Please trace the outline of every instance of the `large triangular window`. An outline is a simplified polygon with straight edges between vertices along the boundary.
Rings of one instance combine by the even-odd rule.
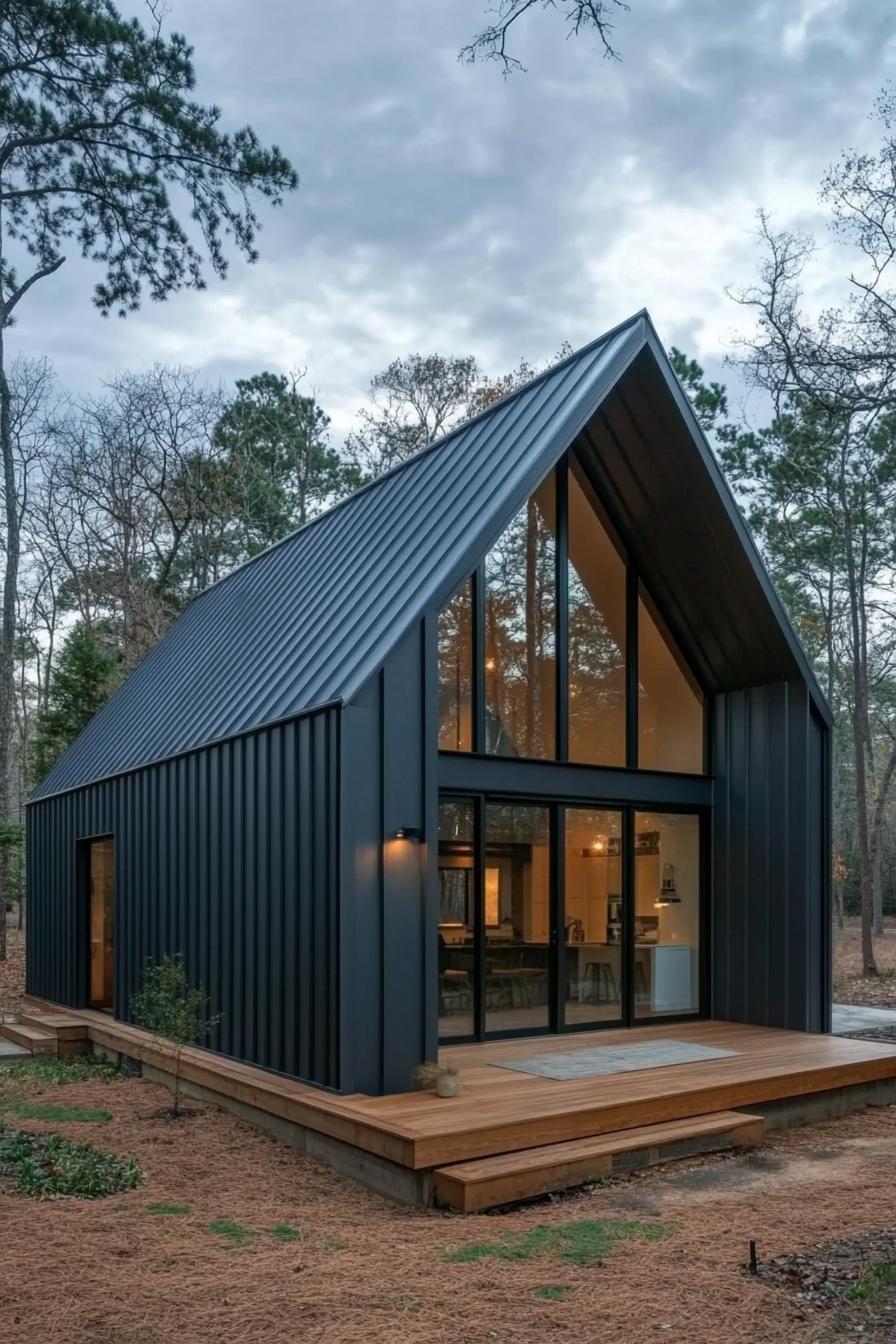
[[[439,749],[532,759],[569,761],[593,766],[701,773],[704,768],[704,702],[702,692],[637,576],[581,464],[572,453],[542,483],[497,540],[474,575],[465,581],[439,614]]]

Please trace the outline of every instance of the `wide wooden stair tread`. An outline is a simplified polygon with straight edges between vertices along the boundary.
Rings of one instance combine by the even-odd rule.
[[[764,1135],[763,1117],[735,1111],[723,1111],[711,1114],[687,1118],[518,1151],[440,1167],[433,1172],[434,1191],[437,1201],[465,1212],[469,1212],[556,1191],[625,1170],[724,1147],[744,1146],[761,1142]]]
[[[30,1027],[54,1036],[60,1040],[86,1040],[88,1036],[88,1026],[79,1018],[63,1013],[42,1013],[35,1011],[23,1011],[18,1014],[19,1025]]]
[[[0,1035],[6,1039],[29,1050],[33,1054],[56,1054],[58,1044],[56,1036],[47,1031],[19,1023],[13,1024],[9,1023],[0,1026]]]

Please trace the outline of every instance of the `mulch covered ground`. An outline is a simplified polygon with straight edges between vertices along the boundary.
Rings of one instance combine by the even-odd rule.
[[[846,927],[841,931],[835,924],[833,932],[834,962],[834,1001],[840,1003],[886,1008],[896,1008],[896,920],[888,919],[884,921],[884,935],[874,940],[875,957],[879,972],[877,976],[866,977],[862,973],[861,938],[860,921],[854,916],[846,919]]]
[[[5,1344],[290,1344],[298,1340],[343,1344],[453,1344],[470,1341],[540,1344],[547,1339],[627,1344],[658,1337],[695,1344],[786,1344],[828,1338],[835,1315],[802,1298],[763,1267],[773,1259],[893,1225],[892,1171],[896,1147],[896,1109],[877,1110],[774,1137],[759,1150],[671,1166],[504,1215],[465,1217],[397,1208],[212,1107],[178,1122],[154,1114],[169,1098],[159,1086],[132,1078],[54,1086],[40,1094],[39,1102],[111,1110],[107,1123],[28,1123],[28,1129],[51,1128],[114,1152],[137,1155],[146,1177],[142,1189],[104,1199],[39,1201],[0,1188],[0,1334]],[[598,1263],[569,1263],[562,1242],[532,1233],[597,1220],[627,1225],[628,1235]],[[751,1279],[743,1269],[750,1237],[759,1242],[760,1276]],[[502,1258],[482,1248],[516,1246],[519,1258]],[[473,1259],[452,1259],[464,1247]]]
[[[18,930],[16,917],[10,914],[7,925],[7,956],[5,961],[0,961],[0,1015],[14,1013],[24,990],[25,978],[25,939],[24,930]]]

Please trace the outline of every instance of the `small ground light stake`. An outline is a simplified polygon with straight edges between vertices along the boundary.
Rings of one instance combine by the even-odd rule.
[[[749,1242],[749,1255],[748,1266],[749,1272],[753,1275],[758,1274],[758,1267],[757,1244],[752,1238]]]

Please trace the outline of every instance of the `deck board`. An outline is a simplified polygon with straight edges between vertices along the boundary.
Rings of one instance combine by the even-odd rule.
[[[440,1059],[458,1068],[463,1089],[458,1097],[443,1101],[430,1092],[410,1092],[384,1097],[337,1095],[202,1049],[187,1050],[182,1073],[191,1081],[403,1165],[419,1170],[607,1133],[780,1100],[896,1076],[896,1045],[714,1021],[704,1021],[453,1046],[441,1050]],[[496,1061],[544,1053],[671,1038],[721,1047],[738,1052],[727,1057],[584,1079],[555,1080],[496,1067]],[[97,1012],[65,1009],[66,1015],[86,1021],[94,1041],[164,1067],[165,1059],[149,1034]]]

